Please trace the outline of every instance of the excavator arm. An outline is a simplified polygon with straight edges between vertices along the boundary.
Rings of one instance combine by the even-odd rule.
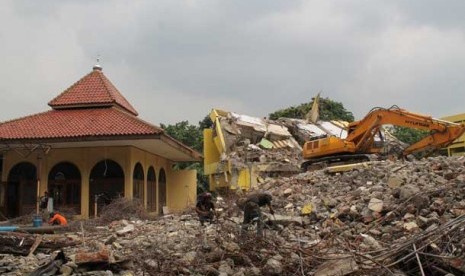
[[[395,107],[387,109],[378,108],[373,110],[362,120],[349,125],[349,133],[346,140],[354,143],[355,148],[355,152],[369,152],[371,147],[374,135],[377,133],[382,125],[392,125],[429,131],[430,135],[415,143],[406,148],[403,153],[404,157],[412,153],[426,150],[439,149],[447,146],[462,135],[465,131],[465,125],[441,120],[435,119],[430,116],[414,113]]]
[[[435,150],[443,148],[449,146],[452,142],[458,138],[463,134],[465,130],[465,126],[457,124],[453,125],[449,124],[443,132],[432,131],[430,135],[415,143],[406,148],[403,152],[403,157],[413,153],[422,151],[431,150]]]
[[[465,125],[434,119],[430,116],[413,113],[394,106],[388,109],[382,108],[377,108],[372,110],[361,120],[349,124],[348,132],[348,136],[344,139],[333,136],[306,142],[303,149],[303,157],[306,159],[323,158],[327,159],[332,156],[348,156],[358,154],[364,154],[379,153],[381,149],[375,146],[375,136],[381,134],[380,130],[383,125],[391,125],[423,130],[427,130],[430,134],[418,142],[411,145],[403,151],[404,156],[416,152],[428,150],[439,149],[447,146],[462,135],[465,131]]]

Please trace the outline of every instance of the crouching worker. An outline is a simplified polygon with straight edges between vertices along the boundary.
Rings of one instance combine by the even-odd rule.
[[[196,205],[196,213],[198,214],[200,222],[202,226],[204,225],[205,221],[209,221],[211,223],[213,222],[214,216],[214,205],[212,201],[212,194],[207,192],[200,195]]]
[[[250,223],[255,222],[257,223],[257,236],[263,237],[263,220],[262,216],[261,207],[268,206],[271,214],[274,215],[274,211],[271,205],[272,198],[271,194],[267,193],[256,193],[247,197],[247,198],[243,204],[244,216],[242,227],[242,233],[244,233],[246,228],[248,227]]]
[[[50,218],[48,222],[51,225],[67,225],[67,221],[65,217],[55,212],[51,212],[53,213],[50,213]]]

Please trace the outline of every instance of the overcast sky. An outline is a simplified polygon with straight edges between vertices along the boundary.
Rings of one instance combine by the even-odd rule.
[[[213,107],[254,116],[267,116],[270,112],[309,101],[321,89],[322,96],[340,102],[360,120],[372,107],[388,107],[395,105],[416,112],[439,117],[465,112],[465,1],[402,0],[396,1],[338,1],[334,0],[306,1],[275,0],[249,1],[194,0],[100,1],[83,0],[37,1],[1,0],[0,5],[0,94],[0,121],[49,110],[48,102],[90,71],[99,54],[104,73],[139,112],[139,117],[155,124],[170,124],[184,120],[196,125]]]

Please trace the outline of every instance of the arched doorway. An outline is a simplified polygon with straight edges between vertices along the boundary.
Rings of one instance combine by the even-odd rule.
[[[32,213],[35,210],[37,198],[37,173],[36,168],[33,164],[26,162],[21,162],[14,166],[9,172],[7,181],[6,212],[6,216],[10,218]]]
[[[81,214],[81,175],[79,169],[74,164],[67,162],[61,162],[54,166],[49,173],[48,178],[48,188],[49,196],[53,198],[54,208],[61,211],[65,210],[70,211],[76,214]]]
[[[154,168],[151,166],[148,171],[147,176],[147,209],[150,211],[156,211],[156,176]]]
[[[98,210],[105,205],[110,203],[114,198],[124,197],[124,172],[118,163],[109,159],[105,159],[96,164],[92,169],[90,174],[89,185],[89,217],[94,216],[95,212],[94,205],[97,196]]]
[[[136,199],[143,200],[144,198],[144,172],[141,164],[137,163],[135,166],[133,174],[133,198]]]
[[[166,192],[166,177],[165,170],[162,168],[161,168],[159,173],[158,190],[158,201],[159,213],[162,214],[163,212],[163,206],[166,206],[166,197],[167,199]]]

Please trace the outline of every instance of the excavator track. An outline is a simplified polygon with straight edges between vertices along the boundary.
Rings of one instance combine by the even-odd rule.
[[[303,172],[310,171],[320,170],[332,165],[339,165],[352,164],[364,162],[369,161],[372,159],[370,154],[346,154],[348,155],[343,155],[329,156],[320,158],[316,158],[311,160],[306,161],[301,164],[301,168]]]

